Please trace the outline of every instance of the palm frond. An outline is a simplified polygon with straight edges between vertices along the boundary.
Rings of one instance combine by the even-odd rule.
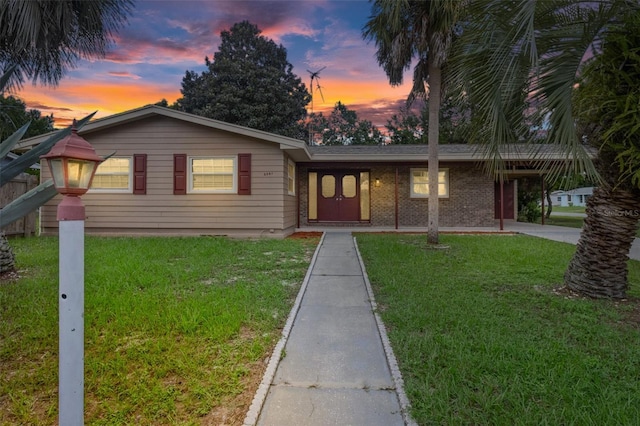
[[[64,129],[59,131],[58,131],[34,148],[21,155],[20,157],[14,160],[0,170],[0,182],[8,182],[31,165],[40,161],[40,156],[46,154],[58,141],[71,134],[71,126]],[[95,112],[76,122],[76,128],[81,129],[95,114]]]
[[[459,85],[472,104],[474,129],[470,138],[472,142],[481,144],[483,153],[488,159],[488,171],[498,176],[504,168],[500,146],[532,139],[531,126],[544,124],[548,130],[547,142],[558,145],[569,161],[561,162],[539,159],[538,166],[550,172],[552,179],[577,172],[583,172],[593,179],[597,179],[597,172],[591,160],[591,156],[577,136],[572,103],[572,93],[581,69],[590,52],[597,48],[598,41],[607,28],[631,3],[627,0],[602,0],[598,2],[574,0],[491,0],[483,2],[472,2],[462,26],[463,30],[453,47],[450,74],[451,84]]]
[[[31,123],[27,123],[17,130],[11,135],[6,139],[0,143],[0,159],[4,159],[7,155],[14,147],[18,141],[22,138],[27,131]],[[0,179],[0,186],[2,181]]]
[[[36,209],[54,197],[58,194],[52,180],[48,180],[12,201],[12,202],[0,209],[0,229],[23,217],[32,211]]]

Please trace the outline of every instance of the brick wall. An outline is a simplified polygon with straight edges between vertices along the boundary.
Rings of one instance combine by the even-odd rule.
[[[440,167],[449,169],[449,198],[441,198],[439,204],[439,226],[444,227],[464,226],[473,227],[494,226],[494,184],[492,179],[484,174],[478,166],[472,163],[441,163]],[[359,170],[369,170],[371,181],[371,222],[362,225],[377,227],[395,227],[395,185],[396,167],[398,170],[398,227],[428,227],[428,199],[418,199],[410,197],[409,173],[412,166],[406,165],[390,165],[384,166],[363,167]],[[316,225],[307,221],[308,184],[307,173],[308,168],[304,165],[298,164],[298,173],[300,209],[300,227]],[[374,185],[376,179],[380,179],[380,187]]]

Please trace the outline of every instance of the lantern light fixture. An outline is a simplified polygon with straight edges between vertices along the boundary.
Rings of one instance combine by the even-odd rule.
[[[89,188],[97,167],[104,159],[98,156],[93,148],[85,139],[78,135],[76,127],[76,121],[74,119],[70,135],[56,143],[48,154],[41,156],[41,158],[46,160],[51,171],[54,184],[59,193],[64,195],[77,196],[83,195]]]

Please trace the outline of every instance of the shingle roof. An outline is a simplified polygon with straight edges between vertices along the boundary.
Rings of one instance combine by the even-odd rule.
[[[385,162],[392,161],[426,161],[428,157],[428,145],[341,145],[337,146],[319,146],[307,147],[313,161],[381,161]],[[565,160],[569,158],[569,154],[556,145],[538,144],[510,144],[501,147],[500,154],[504,160],[530,160],[534,159],[557,160]],[[467,144],[443,144],[438,147],[440,161],[481,161],[487,158],[482,151],[483,147],[479,145]]]
[[[142,107],[92,121],[85,125],[79,132],[82,135],[156,115],[167,117],[238,134],[277,144],[296,161],[340,162],[426,162],[428,158],[428,145],[350,145],[328,146],[308,146],[302,141],[262,131],[223,122],[153,105]],[[569,149],[555,145],[512,144],[501,147],[500,152],[503,160],[508,161],[552,160],[565,161],[572,158]],[[438,147],[440,161],[482,161],[490,157],[483,154],[482,146],[469,144],[443,144]],[[18,142],[16,150],[27,150],[44,140],[49,135],[41,135]]]

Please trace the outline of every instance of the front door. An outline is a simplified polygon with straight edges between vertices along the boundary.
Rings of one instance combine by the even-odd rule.
[[[513,180],[507,182],[503,182],[503,197],[504,201],[503,212],[503,219],[514,219],[515,202],[514,198],[515,190],[515,185]],[[500,210],[501,206],[500,191],[500,183],[496,182],[494,186],[495,212],[495,219],[500,219]]]
[[[318,173],[318,221],[360,221],[360,195],[359,172],[341,171],[327,171]]]

